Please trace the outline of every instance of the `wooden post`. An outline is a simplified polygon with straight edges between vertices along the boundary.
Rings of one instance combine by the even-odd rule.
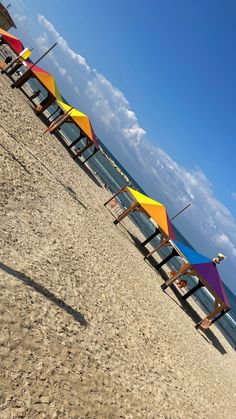
[[[104,203],[104,207],[105,206],[111,201],[113,201],[111,200],[120,194],[120,193],[125,192],[125,191],[127,187],[128,186],[124,186],[115,194],[111,196],[113,197],[109,198],[109,200]]]
[[[15,64],[11,69],[10,67],[12,66],[9,66],[10,70],[8,71],[7,72],[7,68],[3,68],[5,69],[1,71],[2,75],[4,73],[8,76],[12,76],[23,64],[23,62],[19,62],[19,63],[16,62],[17,60],[16,58],[15,62]],[[14,63],[9,63],[12,64]]]
[[[220,305],[212,312],[198,323],[195,327],[197,329],[202,326],[200,325],[206,320],[210,320],[214,318],[214,316],[215,316],[219,313],[226,308],[225,303],[223,306],[222,304]]]
[[[154,267],[156,268],[154,269],[158,270],[171,259],[175,256],[178,256],[178,254],[176,250],[175,249],[174,247],[172,250],[172,251],[169,256],[168,256]]]
[[[82,163],[83,164],[84,164],[98,152],[100,150],[97,148],[95,148],[92,154],[85,159]]]
[[[33,73],[32,73],[28,71],[27,71],[12,84],[11,85],[12,88],[19,88],[23,86],[23,84],[25,84],[32,76],[33,78]]]
[[[84,138],[86,138],[84,133],[82,132],[78,138],[71,143],[68,147],[70,149],[71,148],[80,141]]]
[[[56,122],[51,123],[49,127],[44,131],[44,133],[48,132],[52,133],[53,132],[63,124],[70,116],[69,112],[74,108],[72,106],[68,111],[57,119]]]
[[[203,286],[203,283],[199,280],[198,284],[191,289],[184,295],[182,297],[183,300],[187,300],[187,298],[188,298],[199,289]]]
[[[90,140],[88,140],[88,143],[81,149],[80,149],[74,157],[74,161],[75,160],[83,154],[83,152],[85,152],[88,148],[92,146],[92,144]]]
[[[50,125],[44,132],[44,134],[48,132],[51,134],[61,126],[69,117],[69,115],[66,115],[62,120],[61,118],[59,122],[58,120]]]
[[[155,232],[141,243],[142,246],[146,246],[146,244],[147,244],[159,234],[161,233],[159,229],[159,228],[156,227],[156,228]]]
[[[135,203],[134,203],[127,209],[115,220],[114,221],[113,223],[116,225],[121,221],[128,215],[136,209],[139,205],[136,201]]]
[[[19,53],[19,55],[14,58],[11,62],[4,67],[1,72],[2,74],[6,73],[7,75],[11,75],[11,71],[13,75],[13,73],[21,66],[22,66],[23,62],[23,58],[22,58]],[[17,62],[16,66],[15,65],[14,67],[14,71],[12,72],[12,68],[11,70],[10,68]],[[21,61],[17,63],[18,62],[16,61],[20,60]],[[7,70],[9,69],[10,69],[9,73]],[[19,67],[16,68],[16,67],[17,66]],[[15,67],[16,69],[15,71]]]
[[[35,113],[36,111],[36,115],[40,115],[42,113],[51,105],[55,102],[55,97],[53,96],[49,93],[47,97],[48,98],[46,98],[39,104],[40,108],[38,111],[36,107]]]
[[[166,239],[163,241],[161,241],[157,248],[154,249],[150,252],[144,257],[144,260],[148,258],[149,257],[163,246],[170,241],[168,240],[170,239]],[[170,243],[169,244],[170,246]]]
[[[230,308],[226,307],[228,308],[223,309],[219,315],[214,318],[211,322],[211,324],[213,324],[217,321],[227,313],[230,311]]]

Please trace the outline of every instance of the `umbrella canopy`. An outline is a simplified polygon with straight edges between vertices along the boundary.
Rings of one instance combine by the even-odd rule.
[[[54,99],[62,100],[62,98],[54,76],[52,74],[37,66],[33,66],[31,70],[32,72],[43,86],[56,98]],[[24,62],[29,70],[32,65],[34,64],[28,60]]]
[[[90,120],[87,116],[78,110],[74,108],[69,112],[69,113],[74,122],[81,128],[86,135],[94,144],[97,148],[99,147],[98,143],[97,138],[92,127]],[[60,100],[57,100],[58,103],[66,112],[70,110],[71,106],[67,104]]]
[[[183,255],[189,262],[192,266],[195,271],[202,277],[209,286],[227,306],[230,307],[229,301],[225,291],[224,285],[222,280],[219,274],[216,266],[211,259],[210,259],[190,248],[174,240],[173,242],[177,247]]]
[[[52,74],[37,66],[34,66],[31,71],[38,79],[43,86],[57,99],[62,100],[62,98],[54,76]],[[2,35],[2,37],[17,54],[20,54],[24,49],[25,48],[23,44],[19,39],[8,32],[0,28],[0,35]],[[28,70],[33,64],[29,59],[25,61],[24,62]]]
[[[152,199],[145,195],[127,186],[127,190],[134,198],[148,215],[156,222],[158,226],[165,234],[169,238],[173,240],[176,238],[174,232],[172,225],[166,210],[165,206],[161,203]]]
[[[16,37],[10,33],[0,28],[0,34],[5,42],[13,49],[15,53],[20,54],[24,49],[25,48],[22,42]]]

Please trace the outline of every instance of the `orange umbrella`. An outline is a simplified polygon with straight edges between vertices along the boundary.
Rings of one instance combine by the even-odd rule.
[[[50,73],[39,67],[35,65],[36,66],[33,66],[31,70],[32,72],[43,86],[45,86],[48,91],[58,100],[62,100],[62,96],[61,95],[55,79],[53,75]],[[28,69],[34,64],[28,60],[29,61],[25,61],[25,63]]]
[[[74,108],[71,108],[73,109],[69,112],[70,116],[74,121],[83,131],[86,135],[94,144],[97,148],[99,147],[97,138],[92,127],[92,125],[89,118],[84,114],[78,110]],[[71,106],[66,104],[60,100],[57,100],[58,103],[64,110],[68,112],[70,110]]]
[[[147,196],[129,187],[126,188],[129,193],[140,206],[147,215],[155,222],[156,222],[160,230],[162,230],[167,237],[174,240],[175,236],[173,228],[165,207],[163,204],[150,198]]]

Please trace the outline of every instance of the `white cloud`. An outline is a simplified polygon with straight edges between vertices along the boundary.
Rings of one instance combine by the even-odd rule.
[[[57,32],[52,23],[47,20],[44,16],[40,15],[38,15],[38,20],[41,25],[49,32],[53,35],[58,44],[62,49],[65,52],[76,62],[84,67],[87,71],[91,71],[89,66],[86,63],[85,59],[80,55],[74,52],[69,46],[66,40],[62,38],[58,32]]]
[[[236,200],[236,192],[232,192],[231,194],[231,198],[235,200]]]

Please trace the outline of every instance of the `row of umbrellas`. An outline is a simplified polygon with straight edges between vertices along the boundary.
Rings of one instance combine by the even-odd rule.
[[[99,148],[98,141],[93,129],[91,122],[88,116],[76,109],[65,103],[59,89],[54,76],[50,73],[40,67],[34,65],[31,70],[34,75],[38,80],[55,98],[55,100],[62,109],[69,113],[70,117],[73,121],[85,134],[94,145],[97,148]],[[0,28],[0,34],[2,38],[12,49],[16,54],[20,54],[25,48],[23,44],[20,39]],[[25,61],[26,69],[30,69],[33,63],[29,59]]]
[[[197,275],[203,285],[207,287],[215,297],[217,302],[225,308],[229,309],[230,305],[225,291],[224,286],[214,262],[210,259],[177,241],[172,224],[169,217],[165,206],[161,203],[147,196],[132,188],[123,188],[122,192],[128,192],[133,200],[132,209],[138,207],[157,225],[162,237],[163,243],[167,244],[175,248],[177,256],[182,256],[186,263],[186,272],[182,270],[185,274]],[[75,123],[81,129],[97,148],[99,147],[98,142],[89,118],[85,114],[65,103],[56,82],[55,78],[52,74],[37,66],[32,67],[32,62],[28,59],[25,64],[34,74],[39,81],[53,96],[60,107],[67,113],[69,113],[70,117]],[[18,38],[0,28],[0,34],[2,38],[13,50],[16,54],[20,54],[24,49],[24,45]],[[172,283],[178,276],[167,281],[164,285],[163,289]],[[129,209],[124,212],[129,214]]]
[[[211,293],[214,297],[216,302],[214,314],[216,314],[224,310],[229,311],[230,306],[223,282],[220,276],[216,265],[212,260],[178,241],[177,241],[173,226],[168,215],[166,208],[163,204],[149,197],[130,187],[122,188],[120,192],[127,192],[132,199],[132,206],[128,209],[115,220],[115,224],[121,220],[132,211],[136,209],[145,213],[158,228],[161,234],[161,243],[172,247],[175,251],[174,255],[181,257],[184,262],[183,267],[171,278],[162,286],[163,290],[181,276],[186,275],[197,276],[200,282],[200,286],[205,286]]]

